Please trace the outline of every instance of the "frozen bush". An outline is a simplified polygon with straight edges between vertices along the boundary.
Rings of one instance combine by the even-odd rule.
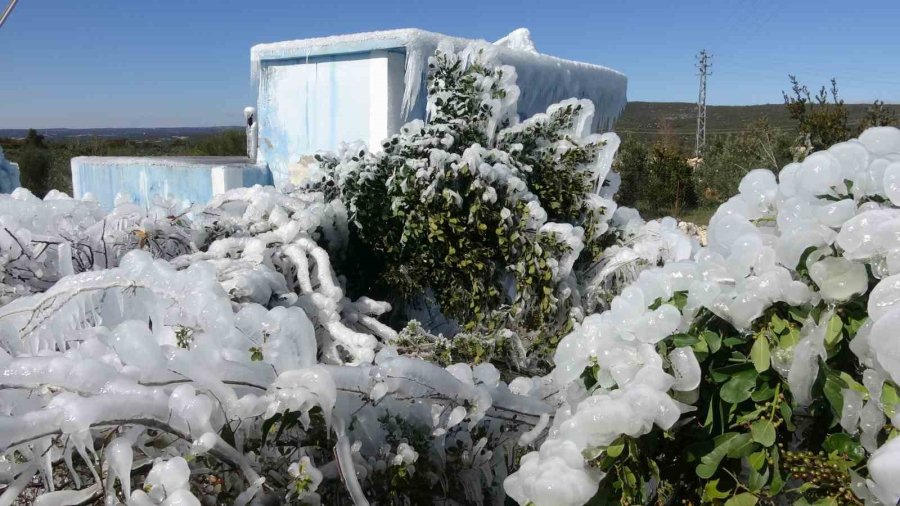
[[[710,244],[683,261],[644,271],[611,302],[609,311],[589,316],[559,343],[555,356],[554,384],[557,409],[550,432],[540,451],[522,457],[523,466],[505,481],[506,491],[522,505],[583,504],[588,500],[543,494],[545,489],[524,486],[522,482],[539,483],[533,464],[540,461],[540,475],[557,476],[584,466],[600,490],[596,496],[631,503],[666,503],[672,500],[711,502],[726,499],[735,504],[826,501],[836,504],[895,504],[900,498],[896,483],[898,456],[895,447],[899,417],[900,343],[895,336],[900,317],[895,276],[898,272],[893,230],[900,216],[890,197],[892,173],[883,169],[900,156],[900,129],[879,127],[782,169],[779,181],[768,171],[751,170],[739,185],[740,193],[723,204],[710,221]],[[547,459],[543,447],[554,448],[574,443],[585,463]],[[807,484],[799,490],[788,486],[792,479]]]

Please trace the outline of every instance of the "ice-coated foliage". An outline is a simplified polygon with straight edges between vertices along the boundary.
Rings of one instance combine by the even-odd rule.
[[[609,310],[589,316],[559,343],[551,376],[556,410],[547,440],[504,482],[507,493],[522,505],[584,504],[594,496],[634,503],[667,503],[672,499],[713,502],[731,498],[739,504],[786,500],[807,504],[823,499],[830,504],[895,504],[900,500],[898,443],[900,366],[900,304],[900,264],[896,260],[900,247],[894,230],[900,226],[900,211],[892,194],[900,184],[900,129],[879,126],[782,169],[778,176],[762,168],[750,172],[741,182],[739,194],[720,206],[709,225],[709,245],[685,260],[646,270],[614,299]]]
[[[398,355],[388,345],[397,334],[376,319],[390,307],[367,298],[347,300],[322,246],[346,241],[345,213],[340,201],[325,202],[322,195],[308,192],[287,194],[265,187],[233,190],[175,219],[164,214],[146,215],[118,228],[121,238],[138,235],[130,252],[117,254],[113,267],[74,268],[60,252],[70,245],[60,233],[44,268],[60,279],[44,291],[38,286],[0,308],[0,407],[0,447],[4,456],[4,477],[29,479],[37,470],[45,481],[43,504],[64,504],[74,493],[54,492],[54,468],[67,469],[71,487],[90,497],[106,496],[133,504],[195,504],[197,500],[242,504],[261,494],[317,503],[321,494],[345,498],[340,476],[357,505],[387,480],[419,499],[465,492],[475,498],[501,491],[495,469],[506,469],[502,444],[512,450],[520,434],[546,418],[550,409],[537,397],[512,394],[491,365],[442,367]],[[16,246],[33,253],[38,230],[53,230],[31,212],[38,205],[58,211],[42,215],[63,230],[77,220],[88,228],[123,214],[131,204],[123,203],[106,218],[99,215],[93,202],[51,198],[42,202],[22,193],[4,198],[5,222],[18,224]],[[172,233],[189,252],[175,256],[156,249],[148,241],[166,242]],[[5,505],[18,494],[17,480],[0,497]],[[513,430],[506,435],[489,429],[502,425]],[[39,249],[31,260],[43,261]],[[434,492],[430,483],[445,483]]]
[[[517,125],[515,70],[480,64],[471,52],[440,55],[431,62],[430,123],[411,123],[389,143],[384,155],[363,155],[397,174],[385,187],[365,182],[381,170],[344,160],[328,184],[302,189],[244,188],[221,194],[205,205],[182,209],[161,201],[144,210],[122,197],[108,215],[89,197],[80,201],[52,191],[41,201],[22,188],[0,200],[3,305],[0,311],[0,480],[8,485],[0,495],[0,504],[9,504],[39,476],[36,504],[51,505],[99,501],[137,505],[291,503],[417,504],[502,503],[504,478],[517,468],[522,449],[542,440],[552,423],[553,378],[519,378],[507,385],[487,352],[479,358],[448,345],[448,353],[407,349],[403,336],[380,320],[392,307],[365,296],[347,297],[345,276],[332,267],[332,256],[351,266],[353,255],[369,255],[353,243],[363,203],[411,184],[430,196],[435,207],[419,209],[432,220],[462,219],[452,227],[494,234],[484,249],[503,246],[505,284],[488,280],[494,303],[536,300],[538,321],[562,300],[573,306],[565,321],[582,319],[580,290],[607,303],[610,276],[628,279],[641,269],[692,252],[692,244],[666,221],[645,223],[626,209],[615,214],[616,234],[607,233],[614,210],[615,178],[607,176],[618,138],[587,134],[594,106],[588,101],[567,101]],[[583,283],[573,275],[581,250],[588,251],[591,277]],[[440,342],[464,342],[479,350],[491,347],[482,333]],[[412,249],[435,238],[410,228],[404,236]],[[595,480],[574,476],[575,496],[589,492]],[[463,198],[477,220],[453,211]],[[604,233],[616,254],[615,261],[604,260]],[[553,453],[575,464],[569,443]],[[464,288],[431,283],[432,290]],[[398,203],[381,213],[403,211]]]
[[[354,148],[326,159],[324,180],[308,188],[244,188],[221,194],[205,205],[180,210],[161,201],[146,211],[122,199],[109,215],[89,199],[74,200],[53,191],[41,201],[24,190],[0,196],[0,256],[3,262],[0,324],[0,505],[13,504],[20,493],[42,506],[99,502],[134,506],[220,504],[500,504],[510,499],[524,505],[721,503],[730,504],[896,504],[898,500],[900,388],[900,129],[880,127],[773,172],[754,169],[711,219],[706,248],[683,235],[672,218],[648,222],[612,201],[618,181],[609,169],[617,138],[587,134],[591,104],[569,100],[519,124],[514,116],[514,72],[463,54],[440,53],[433,61],[429,121],[411,123],[377,155]],[[350,268],[380,243],[383,267],[419,289],[399,296],[436,297],[453,317],[448,292],[464,298],[466,282],[486,314],[506,309],[511,318],[485,319],[480,327],[438,337],[416,322],[389,327],[390,303],[349,293]],[[530,361],[519,317],[536,315],[536,327],[550,326],[562,339],[544,341],[541,361]],[[459,263],[480,247],[485,270]],[[454,234],[466,240],[455,254],[439,238]],[[517,342],[518,362],[495,348]],[[448,265],[457,270],[449,275],[433,272]]]
[[[324,175],[315,187],[336,188],[348,208],[352,251],[348,254],[360,262],[344,266],[352,286],[381,290],[410,315],[419,316],[423,305],[443,317],[422,319],[427,332],[453,334],[456,329],[446,323],[445,316],[468,332],[494,334],[495,351],[515,364],[531,366],[547,358],[561,335],[584,317],[584,308],[604,305],[620,278],[667,259],[688,257],[694,245],[668,221],[645,226],[636,213],[618,209],[613,200],[619,179],[609,171],[620,139],[614,134],[590,134],[594,107],[589,100],[567,100],[520,122],[516,112],[519,90],[514,67],[494,65],[487,54],[475,47],[458,54],[439,50],[429,64],[427,120],[410,122],[376,152],[350,146],[336,155],[319,155]],[[516,354],[519,347],[530,357],[525,363]],[[606,249],[619,237],[623,241],[607,254]]]
[[[189,252],[191,239],[190,232],[183,219],[183,210],[161,203],[147,211],[121,197],[114,211],[107,215],[90,196],[80,202],[58,191],[50,191],[42,201],[24,188],[17,188],[11,195],[0,198],[0,263],[3,267],[0,280],[0,304],[21,296],[46,290],[65,275],[117,266],[123,255],[136,248],[146,249],[155,257],[167,259]]]

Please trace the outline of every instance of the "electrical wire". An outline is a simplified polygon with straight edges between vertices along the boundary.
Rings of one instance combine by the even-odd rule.
[[[19,0],[10,0],[6,8],[0,17],[0,27],[1,29],[5,22],[12,12],[18,1]]]

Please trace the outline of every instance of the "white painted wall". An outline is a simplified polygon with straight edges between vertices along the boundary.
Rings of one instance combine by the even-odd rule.
[[[402,53],[381,50],[372,52],[369,58],[370,65],[369,88],[369,136],[367,143],[371,151],[380,151],[382,142],[393,134],[397,133],[402,125],[401,108],[405,83],[404,77],[405,67],[405,59]]]
[[[385,50],[349,55],[328,56],[311,59],[296,59],[262,62],[258,99],[259,149],[258,160],[271,168],[276,183],[286,182],[299,183],[307,176],[315,153],[322,150],[335,151],[342,142],[363,141],[373,150],[379,150],[383,140],[399,130],[402,123],[400,112],[404,88],[405,57],[403,53]]]

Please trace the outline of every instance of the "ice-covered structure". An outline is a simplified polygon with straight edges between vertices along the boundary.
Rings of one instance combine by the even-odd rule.
[[[18,164],[11,162],[5,158],[2,148],[0,146],[0,193],[10,193],[20,186],[20,174]]]
[[[159,195],[200,203],[228,189],[260,183],[277,184],[302,181],[318,150],[335,150],[342,142],[363,141],[376,150],[382,140],[397,132],[406,121],[425,118],[427,60],[439,46],[457,51],[473,44],[497,62],[515,67],[521,92],[518,114],[523,118],[545,110],[549,105],[571,97],[591,100],[596,107],[592,130],[608,129],[625,107],[627,79],[623,74],[601,66],[562,59],[538,53],[526,29],[520,29],[493,43],[410,29],[402,29],[262,44],[251,48],[252,79],[257,93],[257,111],[247,131],[259,141],[247,143],[257,149],[246,158],[148,158],[80,157],[72,160],[73,186],[76,198],[91,192],[105,208],[112,208],[117,194],[126,192],[134,202],[146,204]]]
[[[192,203],[205,203],[213,197],[231,189],[251,186],[255,184],[272,185],[271,173],[265,166],[255,164],[247,157],[74,157],[71,162],[73,193],[77,199],[89,194],[93,195],[105,209],[113,209],[118,195],[122,194],[130,200],[146,207],[157,197],[165,199],[176,199]]]
[[[479,45],[499,63],[515,67],[521,94],[518,101],[519,117],[528,117],[546,110],[549,105],[572,97],[589,99],[595,104],[594,131],[611,126],[625,106],[627,79],[623,74],[601,66],[566,60],[537,53],[526,29],[520,29],[493,44],[413,29],[403,29],[255,45],[251,50],[252,76],[258,90],[259,132],[259,159],[268,165],[276,182],[302,179],[314,153],[320,150],[335,150],[342,141],[362,140],[375,150],[383,139],[396,132],[405,121],[425,118],[427,60],[440,45],[457,51],[472,44]]]

